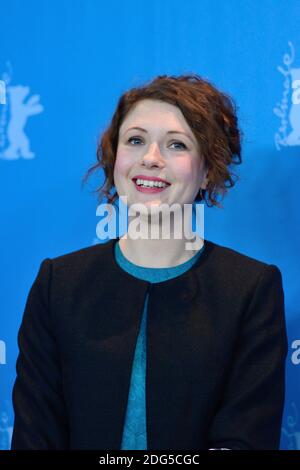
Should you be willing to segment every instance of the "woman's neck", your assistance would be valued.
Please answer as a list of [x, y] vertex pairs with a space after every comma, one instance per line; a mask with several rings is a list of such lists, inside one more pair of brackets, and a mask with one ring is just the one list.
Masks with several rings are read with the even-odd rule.
[[119, 246], [124, 256], [131, 262], [137, 265], [151, 268], [161, 268], [174, 267], [187, 261], [193, 257], [203, 246], [204, 240], [197, 235], [196, 233], [194, 239], [155, 239], [132, 239], [127, 232], [126, 234], [120, 237]]

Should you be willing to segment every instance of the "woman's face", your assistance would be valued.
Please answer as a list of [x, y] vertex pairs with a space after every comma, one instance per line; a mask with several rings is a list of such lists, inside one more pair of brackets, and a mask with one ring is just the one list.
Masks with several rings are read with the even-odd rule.
[[[114, 170], [114, 183], [119, 196], [126, 196], [128, 206], [134, 203], [143, 203], [147, 206], [165, 204], [171, 205], [175, 203], [184, 204], [193, 203], [200, 188], [204, 189], [207, 183], [203, 160], [196, 140], [191, 130], [179, 108], [171, 104], [160, 101], [145, 99], [137, 103], [126, 116], [119, 130], [119, 136], [116, 159]], [[149, 186], [145, 188], [137, 185], [134, 178], [139, 175], [139, 179], [156, 177], [169, 184], [165, 187]]]

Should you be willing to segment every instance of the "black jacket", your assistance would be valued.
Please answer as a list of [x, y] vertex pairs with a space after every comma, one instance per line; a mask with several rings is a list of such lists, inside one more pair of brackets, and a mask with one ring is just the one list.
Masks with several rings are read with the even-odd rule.
[[204, 252], [190, 270], [173, 279], [153, 284], [130, 275], [117, 265], [114, 256], [114, 244], [118, 238], [52, 259], [44, 259], [29, 293], [18, 338], [19, 352], [17, 363], [17, 376], [13, 392], [15, 419], [11, 449], [120, 449], [130, 382], [131, 369], [145, 296], [148, 290], [146, 401], [148, 450], [207, 449], [211, 447], [224, 447], [236, 449], [277, 449], [279, 445], [284, 398], [287, 344], [281, 272], [276, 266], [267, 264], [207, 240]]

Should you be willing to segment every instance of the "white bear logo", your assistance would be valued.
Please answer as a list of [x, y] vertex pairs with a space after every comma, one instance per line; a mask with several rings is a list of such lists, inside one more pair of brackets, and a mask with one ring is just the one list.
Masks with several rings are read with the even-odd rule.
[[31, 159], [35, 157], [35, 155], [30, 149], [30, 143], [28, 138], [25, 133], [24, 128], [27, 121], [28, 117], [42, 112], [44, 108], [39, 101], [41, 96], [37, 95], [34, 95], [25, 102], [25, 99], [28, 95], [31, 89], [27, 86], [18, 85], [16, 86], [9, 86], [7, 89], [7, 93], [10, 105], [10, 118], [7, 127], [7, 138], [9, 145], [0, 155], [1, 158], [8, 160], [14, 160], [20, 158]]

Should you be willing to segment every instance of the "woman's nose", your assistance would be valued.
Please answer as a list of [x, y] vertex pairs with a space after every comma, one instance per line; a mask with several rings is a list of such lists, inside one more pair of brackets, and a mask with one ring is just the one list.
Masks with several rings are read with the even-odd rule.
[[154, 164], [163, 165], [164, 163], [164, 159], [162, 155], [158, 144], [154, 143], [152, 144], [151, 144], [149, 148], [144, 155], [142, 160], [147, 164]]

